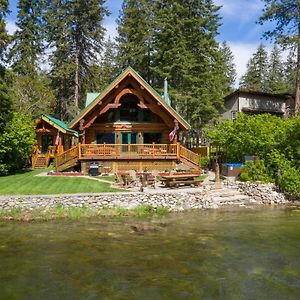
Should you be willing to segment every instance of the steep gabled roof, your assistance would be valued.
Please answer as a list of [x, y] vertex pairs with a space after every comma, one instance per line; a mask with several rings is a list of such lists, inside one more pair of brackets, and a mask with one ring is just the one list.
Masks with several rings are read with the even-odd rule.
[[69, 128], [68, 127], [65, 123], [53, 117], [46, 114], [42, 114], [38, 116], [33, 119], [36, 120], [41, 119], [45, 121], [54, 127], [58, 130], [64, 133], [67, 133], [72, 134], [76, 136], [78, 136], [78, 132]]
[[145, 89], [149, 93], [160, 103], [162, 107], [170, 113], [179, 123], [183, 128], [187, 130], [191, 127], [188, 122], [184, 120], [182, 116], [181, 116], [169, 105], [163, 100], [162, 96], [143, 79], [132, 67], [128, 67], [120, 73], [111, 84], [110, 84], [92, 101], [82, 110], [75, 117], [68, 125], [71, 129], [82, 119], [107, 95], [123, 80], [129, 75], [136, 79]]

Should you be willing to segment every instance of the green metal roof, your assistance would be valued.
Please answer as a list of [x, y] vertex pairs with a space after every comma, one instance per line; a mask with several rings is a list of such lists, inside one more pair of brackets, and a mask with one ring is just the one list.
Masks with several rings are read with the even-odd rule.
[[[122, 71], [111, 83], [107, 86], [89, 103], [83, 108], [68, 124], [68, 126], [69, 126], [92, 105], [94, 101], [96, 101], [98, 97], [104, 93], [119, 80], [122, 75], [128, 70], [130, 70], [141, 79], [146, 86], [160, 99], [184, 122], [187, 126], [191, 128], [190, 124], [176, 111], [169, 104], [165, 102], [163, 98], [146, 80], [136, 71], [130, 66], [129, 66], [123, 70]], [[98, 93], [87, 93], [93, 95], [91, 94], [95, 95]], [[88, 100], [88, 95], [87, 98]]]
[[101, 93], [92, 93], [88, 92], [87, 94], [85, 107], [86, 107], [96, 99], [100, 94]]
[[59, 127], [67, 132], [72, 133], [77, 136], [78, 136], [78, 132], [74, 130], [68, 128], [68, 126], [63, 122], [62, 121], [55, 118], [46, 114], [42, 114], [34, 118], [35, 120], [40, 118], [43, 117], [44, 117], [55, 124]]

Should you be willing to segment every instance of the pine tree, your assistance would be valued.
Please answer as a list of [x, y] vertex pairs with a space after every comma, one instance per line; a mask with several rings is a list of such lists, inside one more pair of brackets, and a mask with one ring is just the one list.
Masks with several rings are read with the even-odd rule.
[[225, 67], [225, 70], [224, 70], [228, 88], [228, 93], [233, 91], [237, 75], [234, 62], [234, 57], [229, 46], [226, 42], [224, 40], [220, 47], [220, 51], [221, 57]]
[[300, 17], [300, 5], [299, 0], [264, 0], [265, 6], [263, 13], [260, 19], [260, 23], [271, 22], [274, 28], [265, 32], [264, 36], [267, 38], [275, 38], [276, 41], [284, 47], [292, 45], [296, 47], [297, 51], [297, 68], [295, 102], [295, 108], [298, 113], [300, 109]]
[[11, 48], [9, 56], [13, 63], [12, 66], [13, 70], [19, 75], [35, 76], [38, 68], [38, 57], [42, 54], [43, 50], [42, 21], [41, 12], [42, 14], [42, 0], [19, 0], [18, 5], [18, 12], [16, 25], [18, 26], [18, 29], [13, 36], [12, 48]]
[[[12, 116], [13, 108], [12, 100], [11, 99], [11, 95], [7, 85], [5, 77], [6, 73], [4, 66], [2, 65], [2, 61], [0, 61], [0, 135], [4, 130], [5, 126], [7, 122], [11, 120]], [[8, 41], [8, 35], [6, 31], [4, 18], [8, 13], [8, 1], [4, 0], [0, 0], [0, 59], [2, 60]]]
[[122, 69], [129, 65], [138, 71], [147, 81], [151, 81], [151, 73], [150, 69], [153, 50], [153, 32], [154, 28], [153, 13], [154, 0], [124, 0], [123, 2], [121, 14], [117, 20], [118, 26], [118, 35], [117, 39], [118, 47], [118, 63], [120, 68]]
[[5, 128], [5, 126], [11, 119], [13, 115], [13, 105], [11, 92], [8, 87], [6, 83], [6, 78], [5, 74], [6, 72], [3, 66], [0, 66], [0, 134], [2, 133]]
[[279, 48], [275, 43], [272, 50], [272, 51], [270, 55], [269, 62], [267, 78], [266, 87], [267, 87], [267, 91], [273, 93], [283, 93], [287, 92], [287, 87], [286, 83], [284, 79], [284, 70], [282, 61]]
[[56, 99], [50, 86], [50, 81], [47, 75], [43, 73], [37, 73], [34, 77], [21, 75], [23, 76], [16, 75], [13, 77], [12, 88], [15, 95], [14, 100], [15, 108], [17, 112], [32, 116], [33, 117], [44, 113], [52, 115], [54, 112]]
[[109, 37], [107, 41], [105, 41], [104, 46], [104, 50], [103, 57], [101, 57], [100, 62], [95, 63], [91, 66], [90, 79], [87, 81], [85, 90], [92, 91], [98, 92], [105, 88], [108, 84], [112, 82], [114, 79], [121, 71], [117, 65], [116, 60], [117, 62], [117, 51], [115, 42]]
[[226, 80], [224, 72], [224, 65], [219, 50], [219, 46], [215, 39], [219, 25], [220, 18], [218, 14], [219, 7], [215, 6], [211, 0], [172, 1], [170, 0], [161, 0], [155, 2], [155, 22], [156, 26], [154, 40], [154, 51], [153, 70], [155, 74], [155, 80], [154, 82], [157, 87], [162, 86], [164, 77], [168, 77], [170, 84], [170, 93], [173, 107], [177, 109], [195, 128], [200, 127], [218, 115], [218, 111], [222, 108], [223, 101], [227, 88], [225, 85]]
[[8, 13], [9, 12], [8, 7], [8, 1], [6, 0], [0, 0], [0, 59], [2, 59], [2, 56], [7, 45], [8, 39], [8, 35], [5, 26], [5, 17]]
[[90, 67], [96, 61], [102, 50], [105, 30], [102, 24], [104, 16], [109, 13], [104, 6], [105, 0], [89, 0], [85, 1], [77, 0], [49, 0], [47, 15], [45, 15], [48, 40], [52, 45], [54, 50], [50, 57], [52, 67], [51, 74], [53, 85], [55, 89], [57, 97], [60, 99], [58, 107], [61, 118], [69, 118], [73, 116], [84, 103], [84, 86], [89, 77]]
[[296, 87], [297, 67], [297, 63], [294, 49], [291, 49], [287, 57], [287, 59], [285, 63], [284, 64], [284, 79], [286, 83], [287, 88], [287, 92], [293, 95], [295, 95]]
[[266, 50], [264, 45], [260, 44], [256, 51], [252, 56], [247, 64], [247, 68], [246, 72], [244, 76], [242, 76], [240, 84], [241, 87], [259, 91], [267, 91], [267, 85], [266, 80], [267, 82], [268, 59], [268, 54]]
[[220, 25], [219, 6], [215, 6], [212, 0], [193, 0], [185, 4], [188, 11], [188, 16], [185, 21], [185, 26], [188, 48], [193, 54], [196, 64], [192, 64], [190, 73], [193, 77], [193, 81], [191, 93], [191, 103], [188, 114], [192, 116], [190, 120], [195, 127], [202, 126], [219, 115], [219, 111], [223, 108], [223, 97], [226, 95], [229, 88], [224, 71], [225, 65], [219, 51], [219, 46], [216, 40], [218, 29]]
[[164, 78], [168, 78], [169, 86], [169, 91], [171, 96], [172, 106], [181, 113], [183, 114], [187, 107], [187, 90], [192, 84], [188, 77], [190, 65], [191, 65], [194, 58], [191, 52], [187, 49], [186, 42], [186, 38], [184, 35], [184, 21], [186, 12], [183, 5], [176, 0], [172, 5], [171, 1], [165, 0], [155, 2], [155, 22], [156, 26], [154, 40], [154, 46], [153, 65], [152, 70], [154, 74], [154, 80], [153, 85], [158, 88], [162, 88]]

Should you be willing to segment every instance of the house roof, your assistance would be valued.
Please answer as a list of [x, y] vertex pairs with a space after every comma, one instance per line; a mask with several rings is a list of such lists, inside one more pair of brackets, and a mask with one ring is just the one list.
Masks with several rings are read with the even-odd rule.
[[242, 88], [236, 90], [230, 94], [224, 97], [224, 99], [225, 101], [231, 98], [236, 95], [243, 94], [248, 94], [252, 95], [265, 96], [275, 98], [282, 98], [287, 99], [293, 97], [292, 95], [285, 93], [270, 93], [261, 91], [253, 90]]
[[64, 133], [68, 133], [72, 134], [76, 136], [78, 136], [78, 132], [69, 128], [68, 127], [65, 123], [53, 117], [46, 114], [42, 114], [40, 115], [35, 117], [34, 120], [42, 119], [47, 122], [54, 127], [60, 131]]
[[96, 99], [100, 94], [101, 93], [92, 93], [88, 92], [86, 98], [86, 102], [85, 107], [86, 107]]
[[[182, 116], [181, 116], [169, 105], [164, 101], [161, 95], [142, 78], [133, 68], [129, 66], [120, 73], [102, 92], [97, 95], [97, 93], [91, 93], [87, 98], [87, 103], [86, 101], [87, 106], [76, 115], [74, 119], [67, 125], [72, 128], [87, 114], [116, 86], [124, 79], [129, 75], [130, 75], [138, 81], [161, 105], [163, 107], [179, 122], [183, 128], [187, 130], [191, 127], [188, 122], [184, 120]], [[91, 100], [89, 103], [88, 99]]]

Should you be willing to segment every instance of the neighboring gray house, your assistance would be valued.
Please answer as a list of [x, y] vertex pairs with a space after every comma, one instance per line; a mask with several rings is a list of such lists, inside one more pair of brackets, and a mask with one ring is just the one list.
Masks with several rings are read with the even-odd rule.
[[264, 92], [248, 90], [249, 89], [239, 89], [224, 98], [224, 106], [226, 111], [221, 115], [221, 119], [235, 119], [238, 113], [242, 112], [246, 114], [258, 114], [267, 113], [281, 117], [285, 117], [289, 115], [293, 110], [294, 100], [292, 96], [288, 94], [273, 94]]

